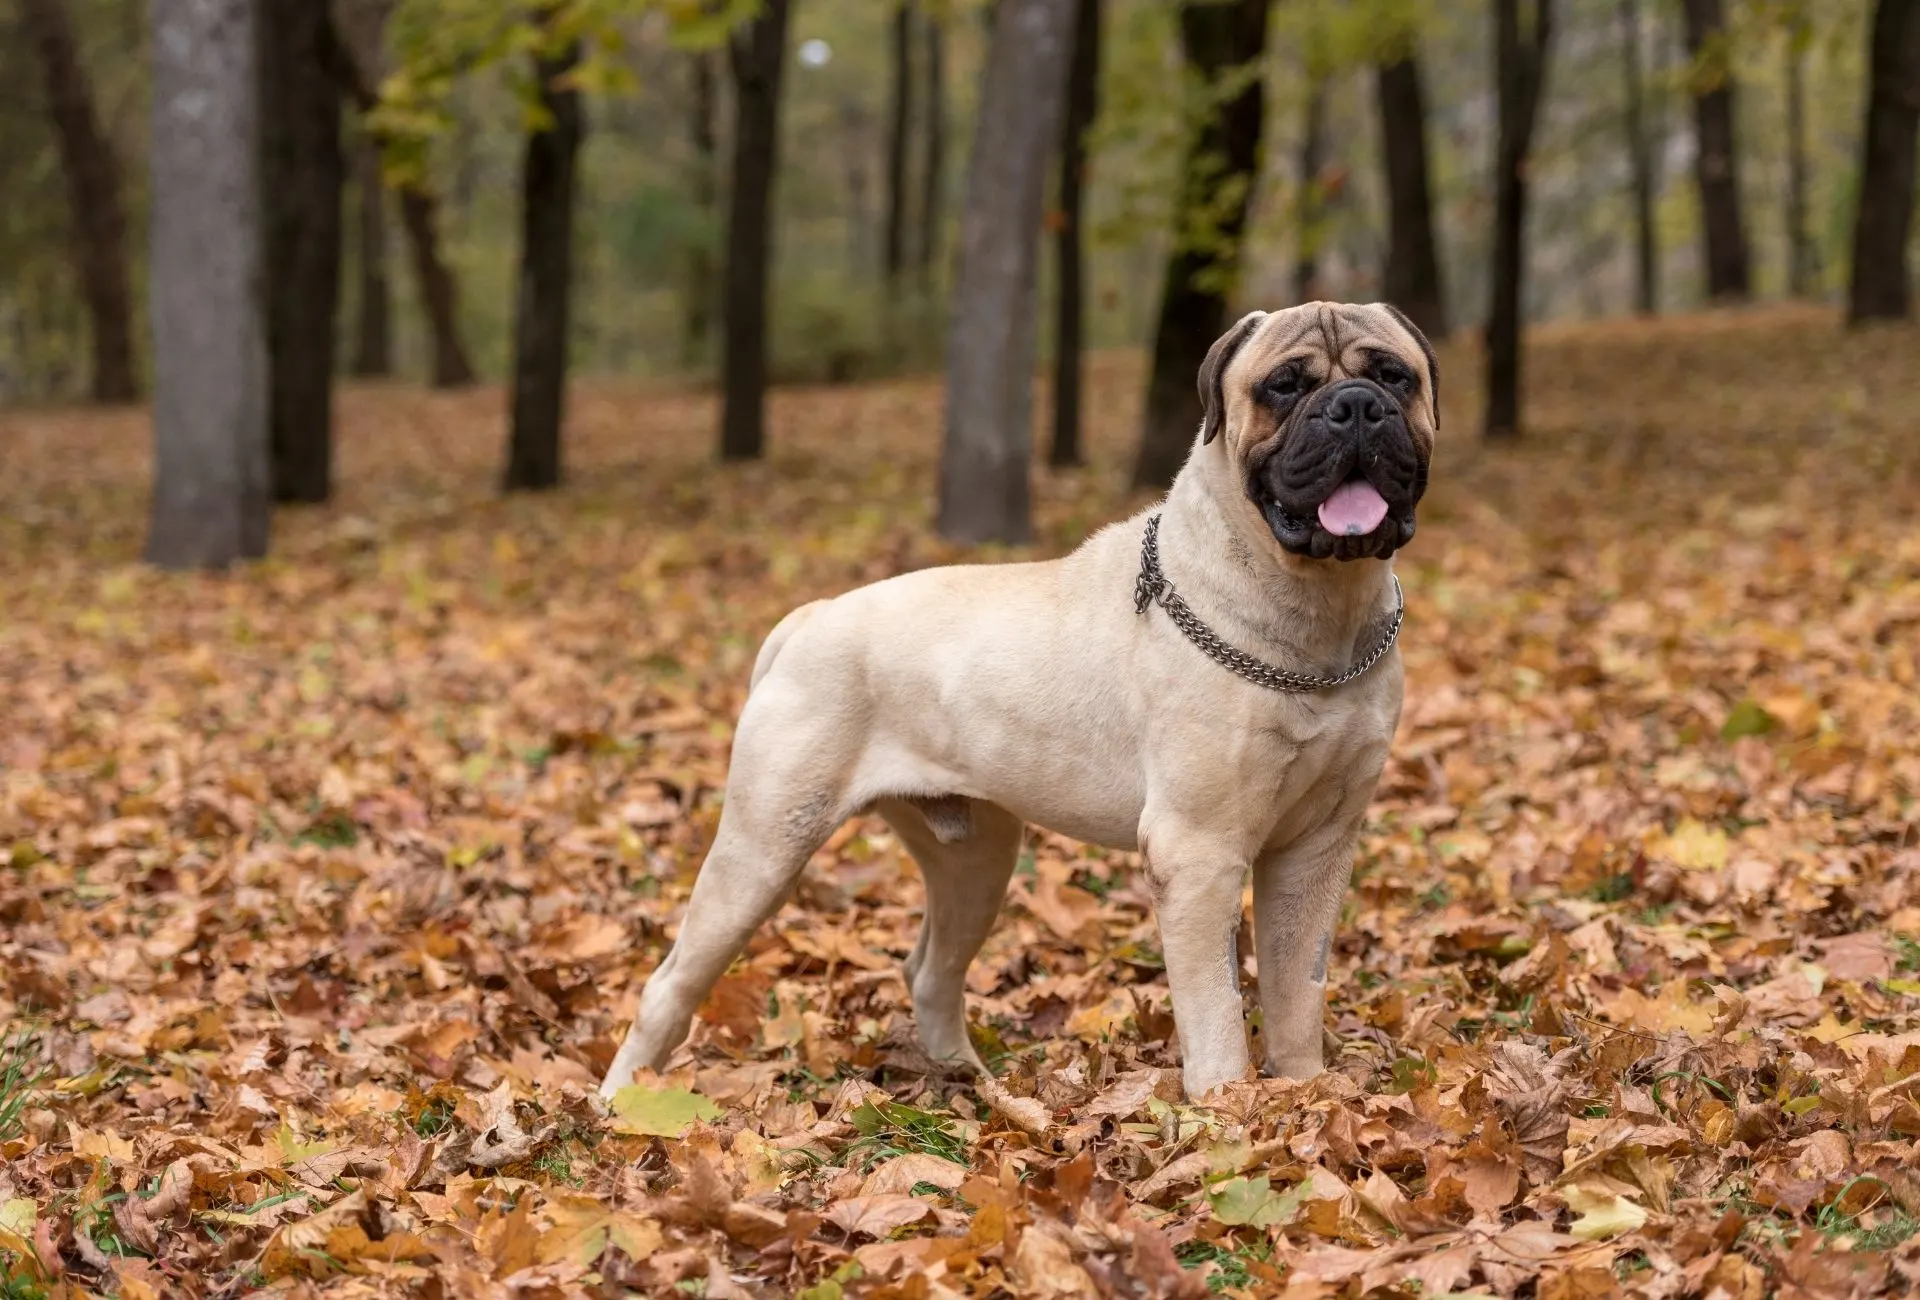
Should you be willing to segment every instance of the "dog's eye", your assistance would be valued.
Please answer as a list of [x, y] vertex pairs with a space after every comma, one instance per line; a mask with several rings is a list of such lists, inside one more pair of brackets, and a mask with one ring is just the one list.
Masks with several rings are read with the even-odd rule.
[[1304, 389], [1303, 376], [1296, 368], [1289, 366], [1276, 371], [1267, 378], [1264, 387], [1269, 395], [1279, 398], [1292, 398], [1298, 396]]
[[1413, 390], [1416, 382], [1412, 373], [1405, 368], [1394, 364], [1389, 363], [1375, 366], [1373, 377], [1380, 384], [1405, 394], [1410, 394]]

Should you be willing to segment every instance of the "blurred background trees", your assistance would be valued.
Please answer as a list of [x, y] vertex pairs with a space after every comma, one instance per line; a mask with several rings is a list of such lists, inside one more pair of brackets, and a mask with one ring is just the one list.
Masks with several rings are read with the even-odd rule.
[[[1196, 360], [1226, 319], [1308, 294], [1397, 301], [1430, 331], [1485, 344], [1487, 430], [1519, 431], [1524, 323], [1793, 298], [1832, 302], [1854, 321], [1908, 316], [1920, 53], [1913, 0], [1182, 0], [1060, 0], [1063, 42], [1044, 75], [994, 54], [996, 11], [982, 0], [336, 0], [322, 7], [230, 2], [262, 24], [256, 97], [241, 105], [261, 190], [257, 213], [162, 171], [213, 165], [184, 152], [158, 97], [164, 0], [23, 0], [0, 11], [0, 259], [0, 401], [123, 400], [154, 390], [164, 481], [180, 447], [168, 367], [230, 385], [194, 438], [258, 410], [264, 491], [283, 501], [324, 501], [331, 489], [330, 396], [341, 373], [451, 386], [498, 380], [511, 419], [501, 483], [515, 490], [563, 481], [566, 376], [618, 373], [721, 386], [718, 453], [736, 460], [779, 448], [766, 385], [846, 382], [965, 365], [1004, 343], [995, 393], [954, 390], [948, 443], [995, 469], [948, 480], [939, 517], [955, 536], [1021, 538], [1032, 428], [1051, 429], [1047, 461], [1078, 464], [1080, 350], [1148, 348], [1135, 483], [1157, 485], [1177, 470], [1192, 435]], [[256, 406], [237, 340], [185, 359], [165, 333], [190, 298], [223, 293], [232, 258], [259, 241], [261, 388]], [[968, 247], [969, 207], [1003, 150], [976, 147], [980, 130], [1015, 132], [1041, 153], [977, 204], [993, 253]], [[249, 233], [208, 226], [181, 267], [155, 259], [177, 194], [183, 221], [256, 220]], [[253, 452], [194, 445], [233, 482], [253, 492]], [[264, 528], [221, 525], [227, 559], [259, 548]], [[976, 302], [979, 276], [1006, 265], [1015, 277]], [[1013, 103], [996, 119], [992, 88], [1017, 71]]]

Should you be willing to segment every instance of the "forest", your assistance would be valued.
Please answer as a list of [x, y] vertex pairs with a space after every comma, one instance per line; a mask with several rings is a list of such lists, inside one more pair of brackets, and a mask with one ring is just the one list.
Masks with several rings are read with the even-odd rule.
[[[1920, 112], [1920, 0], [8, 0], [0, 24], [0, 1300], [170, 1296], [1193, 1297], [1835, 1298], [1909, 1295], [1920, 1283], [1920, 348], [1911, 292]], [[968, 1039], [992, 1072], [976, 1077], [921, 1050], [903, 969], [929, 903], [908, 844], [877, 814], [847, 820], [711, 994], [670, 1063], [601, 1100], [596, 1089], [675, 935], [725, 806], [730, 751], [761, 641], [793, 607], [933, 565], [1054, 558], [1158, 499], [1199, 446], [1207, 352], [1246, 313], [1320, 300], [1393, 303], [1432, 344], [1437, 432], [1418, 536], [1396, 559], [1406, 697], [1324, 967], [1326, 1073], [1185, 1095], [1163, 938], [1142, 857], [1028, 829], [998, 923], [966, 977]], [[1261, 1021], [1250, 890], [1230, 963], [1256, 1032]]]

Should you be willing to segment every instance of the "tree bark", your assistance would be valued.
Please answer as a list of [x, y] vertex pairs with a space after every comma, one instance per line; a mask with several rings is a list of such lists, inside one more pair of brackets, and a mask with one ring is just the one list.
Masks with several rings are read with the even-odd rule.
[[341, 102], [331, 21], [325, 6], [268, 3], [259, 6], [261, 171], [265, 231], [272, 481], [276, 501], [318, 503], [330, 497], [332, 472], [332, 388], [337, 336], [336, 322], [341, 276], [345, 160], [341, 137]]
[[254, 0], [153, 0], [150, 301], [155, 375], [155, 483], [146, 556], [154, 563], [169, 568], [218, 567], [266, 553], [271, 505], [267, 408], [256, 30]]
[[1905, 319], [1911, 312], [1910, 279], [1907, 256], [1915, 196], [1915, 139], [1920, 127], [1920, 0], [1877, 0], [1869, 53], [1870, 81], [1862, 150], [1860, 194], [1854, 232], [1848, 319], [1852, 324], [1874, 319]]
[[1633, 196], [1636, 243], [1636, 310], [1647, 317], [1658, 313], [1658, 235], [1655, 217], [1655, 176], [1651, 143], [1647, 131], [1645, 79], [1641, 59], [1641, 26], [1639, 0], [1619, 0], [1623, 63], [1625, 103], [1624, 121]]
[[1032, 386], [1036, 332], [1036, 272], [1046, 164], [1059, 129], [1072, 46], [1076, 0], [998, 0], [993, 17], [970, 159], [947, 352], [946, 421], [940, 477], [938, 530], [954, 541], [1020, 543], [1031, 539], [1029, 491]]
[[[1528, 160], [1551, 45], [1553, 0], [1495, 0], [1496, 79], [1498, 102], [1496, 161], [1496, 209], [1489, 320], [1486, 332], [1487, 394], [1485, 433], [1489, 439], [1514, 439], [1520, 435], [1521, 340]], [[1523, 9], [1530, 11], [1530, 31], [1523, 22]]]
[[358, 210], [357, 268], [358, 276], [357, 312], [352, 373], [361, 378], [383, 378], [392, 375], [391, 288], [388, 269], [386, 229], [386, 193], [378, 144], [369, 138], [363, 138], [355, 152]]
[[923, 287], [930, 290], [935, 278], [943, 244], [942, 235], [945, 211], [945, 146], [946, 124], [944, 38], [940, 21], [931, 12], [923, 15], [926, 88], [922, 127], [924, 141], [918, 270]]
[[895, 6], [892, 32], [889, 133], [887, 144], [887, 210], [884, 237], [883, 269], [889, 288], [897, 285], [906, 263], [905, 241], [908, 218], [908, 149], [912, 111], [912, 58], [913, 8], [904, 0]]
[[1298, 162], [1295, 221], [1298, 243], [1293, 271], [1292, 297], [1295, 303], [1318, 300], [1319, 225], [1321, 217], [1320, 178], [1325, 162], [1326, 79], [1314, 78], [1308, 92]]
[[1434, 232], [1426, 111], [1422, 78], [1416, 53], [1409, 47], [1401, 58], [1377, 66], [1376, 83], [1388, 199], [1389, 241], [1383, 288], [1385, 298], [1402, 309], [1430, 339], [1442, 338], [1449, 332], [1437, 240]]
[[[1166, 269], [1133, 484], [1137, 488], [1169, 485], [1184, 462], [1202, 419], [1195, 377], [1209, 347], [1226, 326], [1227, 293], [1238, 272], [1241, 237], [1260, 160], [1264, 93], [1255, 65], [1264, 51], [1270, 5], [1264, 0], [1229, 0], [1228, 4], [1188, 1], [1180, 11], [1182, 46], [1188, 70], [1214, 95], [1227, 77], [1244, 76], [1247, 84], [1230, 99], [1213, 106], [1189, 139], [1174, 220], [1176, 240]], [[1205, 239], [1193, 238], [1194, 226], [1206, 224]]]
[[68, 195], [72, 255], [90, 320], [92, 351], [91, 396], [96, 403], [119, 403], [135, 400], [139, 389], [134, 362], [128, 240], [119, 163], [97, 117], [89, 77], [82, 63], [64, 0], [22, 0], [21, 13], [25, 34], [38, 53]]
[[[700, 50], [691, 55], [692, 81], [691, 114], [689, 122], [692, 154], [689, 190], [704, 222], [711, 222], [717, 203], [717, 142], [714, 55]], [[700, 236], [687, 250], [682, 346], [682, 363], [691, 368], [705, 359], [712, 331], [716, 275], [713, 252], [707, 237], [708, 226], [704, 224]]]
[[759, 458], [764, 453], [768, 289], [771, 237], [772, 195], [777, 158], [779, 104], [790, 0], [767, 0], [758, 16], [734, 33], [730, 57], [737, 95], [725, 271], [722, 372], [723, 402], [720, 455], [726, 462]]
[[1084, 300], [1083, 191], [1088, 163], [1087, 136], [1098, 113], [1101, 0], [1077, 0], [1072, 56], [1066, 91], [1058, 180], [1059, 217], [1056, 232], [1056, 299], [1054, 425], [1048, 462], [1057, 469], [1082, 465], [1081, 428]]
[[1683, 0], [1687, 45], [1694, 64], [1691, 72], [1696, 126], [1696, 176], [1699, 189], [1709, 297], [1716, 301], [1742, 301], [1750, 296], [1750, 262], [1742, 214], [1735, 121], [1735, 90], [1721, 0]]
[[549, 121], [528, 135], [522, 179], [522, 245], [517, 297], [509, 449], [503, 487], [508, 491], [549, 489], [558, 485], [562, 476], [561, 433], [564, 412], [577, 155], [586, 129], [578, 90], [562, 82], [578, 63], [578, 47], [571, 47], [557, 56], [537, 61], [540, 104]]

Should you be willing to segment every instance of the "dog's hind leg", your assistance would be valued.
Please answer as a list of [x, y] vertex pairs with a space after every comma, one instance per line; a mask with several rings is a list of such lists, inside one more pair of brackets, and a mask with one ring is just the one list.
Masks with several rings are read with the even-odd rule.
[[965, 1009], [965, 974], [998, 916], [1018, 854], [1024, 828], [1020, 820], [996, 805], [980, 800], [911, 801], [888, 799], [876, 807], [904, 842], [920, 868], [926, 884], [926, 911], [919, 939], [905, 966], [921, 1047], [932, 1059], [957, 1062], [984, 1072], [985, 1068], [968, 1038]]
[[694, 1013], [757, 930], [785, 901], [810, 857], [850, 813], [839, 790], [820, 784], [845, 772], [854, 738], [832, 718], [808, 715], [808, 702], [796, 692], [775, 692], [763, 698], [764, 686], [750, 701], [737, 734], [725, 803], [713, 844], [697, 876], [676, 941], [643, 990], [636, 1017], [600, 1088], [607, 1097], [631, 1081], [636, 1068], [661, 1069], [688, 1033]]

